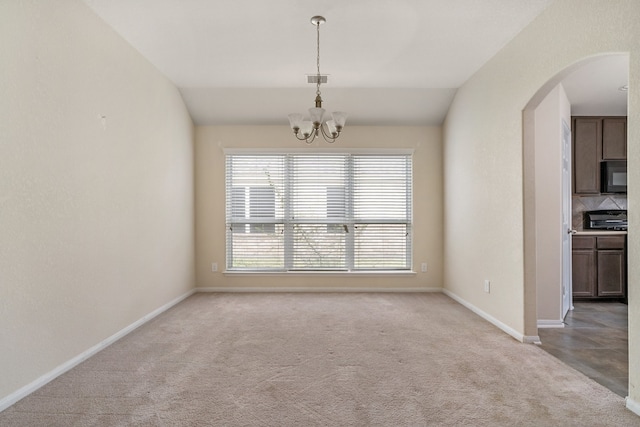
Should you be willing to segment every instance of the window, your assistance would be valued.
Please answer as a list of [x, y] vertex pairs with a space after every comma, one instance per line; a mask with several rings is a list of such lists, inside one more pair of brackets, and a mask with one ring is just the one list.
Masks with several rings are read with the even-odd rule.
[[[343, 223], [346, 216], [346, 189], [344, 185], [339, 185], [335, 186], [326, 186], [326, 215], [328, 220], [332, 220], [336, 219]], [[327, 226], [327, 231], [337, 233], [343, 232], [344, 228], [341, 224], [329, 223]]]
[[411, 264], [412, 159], [409, 154], [246, 154], [227, 154], [226, 165], [227, 270], [235, 271], [339, 271], [410, 270]]
[[[249, 188], [250, 218], [256, 218], [275, 219], [275, 192], [273, 187], [269, 186], [253, 186]], [[254, 223], [250, 225], [252, 233], [275, 233], [275, 224], [269, 223], [256, 224]]]

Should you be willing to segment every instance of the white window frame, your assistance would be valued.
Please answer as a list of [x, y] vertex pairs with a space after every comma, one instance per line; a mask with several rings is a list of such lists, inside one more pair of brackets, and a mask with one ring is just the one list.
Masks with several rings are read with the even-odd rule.
[[[294, 224], [299, 223], [291, 219], [290, 204], [288, 200], [285, 204], [284, 221], [274, 220], [273, 224], [282, 224], [285, 230], [285, 240], [284, 268], [273, 269], [267, 268], [234, 268], [229, 265], [229, 257], [231, 246], [229, 230], [232, 225], [227, 222], [226, 247], [227, 252], [226, 273], [236, 274], [241, 273], [257, 274], [269, 273], [304, 274], [309, 273], [318, 274], [339, 274], [343, 273], [352, 274], [401, 274], [412, 273], [413, 255], [413, 150], [407, 149], [381, 149], [377, 150], [341, 149], [324, 150], [304, 149], [283, 150], [263, 149], [224, 149], [226, 169], [228, 155], [269, 155], [328, 154], [394, 156], [407, 156], [410, 162], [408, 170], [409, 176], [407, 180], [409, 194], [406, 200], [408, 216], [406, 222], [390, 221], [386, 223], [397, 223], [405, 224], [407, 229], [405, 254], [406, 260], [405, 265], [400, 268], [377, 268], [359, 269], [354, 267], [354, 228], [357, 224], [353, 217], [353, 201], [349, 200], [345, 205], [348, 220], [346, 225], [350, 231], [345, 234], [346, 240], [345, 245], [346, 257], [345, 268], [314, 269], [293, 269], [291, 240], [293, 236], [293, 232], [286, 232]], [[353, 163], [351, 159], [344, 190], [352, 195], [353, 189]], [[285, 180], [286, 188], [291, 184], [288, 176]], [[285, 174], [289, 174], [289, 164], [285, 168]], [[226, 203], [227, 205], [231, 196], [227, 193]], [[249, 204], [246, 204], [245, 209], [249, 210]], [[372, 222], [366, 224], [376, 224], [381, 222]], [[224, 175], [227, 179], [227, 170]], [[227, 213], [230, 207], [226, 206]], [[226, 191], [229, 186], [225, 185]]]

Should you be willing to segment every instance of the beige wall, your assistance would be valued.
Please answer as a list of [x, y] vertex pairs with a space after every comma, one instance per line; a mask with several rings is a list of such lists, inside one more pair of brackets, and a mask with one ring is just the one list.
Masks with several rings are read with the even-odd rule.
[[189, 292], [194, 286], [193, 191], [193, 126], [177, 89], [79, 1], [0, 1], [0, 202], [0, 401], [163, 305]]
[[[459, 89], [447, 117], [444, 128], [445, 228], [445, 286], [452, 293], [526, 336], [535, 330], [535, 316], [526, 315], [535, 305], [535, 292], [525, 288], [524, 283], [523, 168], [523, 110], [540, 88], [568, 67], [586, 57], [611, 52], [630, 52], [630, 88], [640, 88], [640, 20], [640, 2], [633, 0], [557, 0]], [[636, 238], [634, 230], [640, 230], [640, 217], [632, 214], [639, 210], [640, 184], [640, 92], [630, 89], [628, 134], [629, 154], [629, 207], [630, 213], [629, 260], [640, 257], [640, 239]], [[629, 360], [640, 360], [640, 294], [640, 264], [630, 261], [629, 266]], [[630, 368], [630, 394], [632, 402], [640, 402], [640, 365], [631, 363]], [[492, 279], [492, 292], [488, 294], [482, 291], [482, 281], [486, 278]], [[558, 84], [557, 79], [548, 89]]]
[[525, 155], [524, 162], [533, 161], [535, 170], [535, 203], [536, 273], [537, 317], [538, 323], [562, 325], [562, 236], [565, 231], [562, 227], [562, 178], [563, 132], [562, 121], [571, 126], [570, 104], [561, 83], [553, 89], [535, 110], [535, 158], [529, 158]]
[[[372, 288], [418, 289], [442, 287], [442, 208], [441, 129], [437, 127], [369, 127], [347, 126], [339, 140], [333, 145], [315, 142], [309, 147], [303, 142], [297, 141], [283, 119], [283, 126], [252, 126], [236, 127], [230, 126], [196, 127], [196, 278], [198, 288]], [[414, 247], [413, 258], [414, 270], [419, 273], [413, 275], [373, 276], [348, 276], [344, 274], [330, 277], [315, 274], [297, 275], [232, 275], [223, 273], [225, 262], [225, 169], [223, 148], [243, 148], [320, 149], [324, 151], [335, 149], [414, 149]], [[428, 271], [421, 274], [419, 265], [423, 262], [428, 263]], [[218, 263], [219, 271], [215, 273], [210, 270], [213, 262]]]

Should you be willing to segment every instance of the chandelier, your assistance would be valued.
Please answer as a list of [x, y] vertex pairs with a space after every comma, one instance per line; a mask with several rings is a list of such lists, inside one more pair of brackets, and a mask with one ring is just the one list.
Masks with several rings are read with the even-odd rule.
[[309, 76], [309, 82], [316, 83], [316, 89], [315, 108], [310, 108], [309, 111], [310, 120], [305, 120], [304, 114], [294, 113], [288, 115], [291, 127], [297, 139], [310, 144], [321, 134], [327, 143], [333, 143], [339, 136], [346, 122], [347, 114], [343, 112], [336, 111], [331, 114], [333, 120], [326, 120], [325, 111], [322, 107], [322, 101], [320, 87], [322, 81], [326, 82], [326, 76], [320, 75], [320, 25], [326, 22], [325, 18], [321, 16], [315, 16], [311, 18], [311, 23], [316, 26], [317, 38], [317, 72], [315, 76]]

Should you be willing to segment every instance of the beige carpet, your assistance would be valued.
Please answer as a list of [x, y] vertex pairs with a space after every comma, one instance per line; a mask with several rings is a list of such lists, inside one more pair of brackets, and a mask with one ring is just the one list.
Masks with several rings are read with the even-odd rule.
[[1, 426], [437, 426], [640, 426], [640, 418], [625, 409], [623, 399], [534, 346], [518, 342], [442, 294], [196, 294], [0, 414]]

